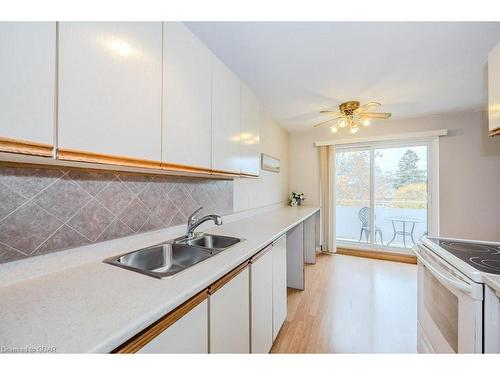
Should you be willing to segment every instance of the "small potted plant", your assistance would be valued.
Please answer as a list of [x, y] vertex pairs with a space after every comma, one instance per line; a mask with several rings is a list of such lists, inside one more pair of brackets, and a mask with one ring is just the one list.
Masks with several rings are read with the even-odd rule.
[[291, 207], [300, 206], [305, 199], [305, 197], [303, 193], [292, 192], [291, 194], [290, 201], [290, 205], [293, 206]]

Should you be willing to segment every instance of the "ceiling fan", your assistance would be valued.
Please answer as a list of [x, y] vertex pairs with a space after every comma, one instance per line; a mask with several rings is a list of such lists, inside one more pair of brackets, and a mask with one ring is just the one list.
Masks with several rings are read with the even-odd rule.
[[336, 117], [317, 124], [313, 127], [319, 127], [335, 121], [331, 128], [332, 133], [336, 133], [341, 128], [349, 128], [349, 130], [352, 134], [359, 132], [360, 126], [365, 127], [370, 125], [372, 119], [387, 119], [391, 117], [391, 113], [370, 112], [382, 104], [375, 102], [369, 102], [361, 106], [359, 101], [348, 101], [339, 105], [339, 112], [327, 110], [319, 111], [323, 114]]

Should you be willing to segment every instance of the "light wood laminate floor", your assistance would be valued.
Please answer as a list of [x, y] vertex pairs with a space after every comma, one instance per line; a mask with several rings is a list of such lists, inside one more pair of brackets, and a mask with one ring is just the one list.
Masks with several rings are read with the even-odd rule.
[[272, 348], [271, 353], [416, 353], [416, 265], [340, 255], [327, 255], [319, 254], [315, 265], [306, 265], [305, 271], [306, 283], [306, 291], [288, 289], [288, 313], [287, 318]]

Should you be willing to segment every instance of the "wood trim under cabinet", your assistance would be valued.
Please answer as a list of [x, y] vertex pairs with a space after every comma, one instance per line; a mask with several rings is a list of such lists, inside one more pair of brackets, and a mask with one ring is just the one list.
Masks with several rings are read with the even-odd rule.
[[244, 178], [251, 178], [255, 179], [259, 178], [259, 175], [243, 173], [240, 173], [240, 176]]
[[242, 175], [239, 173], [232, 172], [220, 170], [211, 170], [211, 174], [214, 175], [224, 176], [229, 177], [239, 177]]
[[159, 320], [149, 326], [115, 349], [110, 353], [125, 354], [130, 354], [138, 352], [142, 348], [184, 316], [206, 299], [208, 296], [208, 290], [204, 288], [204, 290], [179, 306]]
[[91, 152], [69, 149], [57, 149], [57, 158], [63, 160], [86, 162], [93, 163], [117, 165], [153, 169], [160, 169], [161, 163], [160, 161], [154, 161], [135, 158], [126, 157], [103, 154]]
[[220, 289], [226, 284], [234, 278], [246, 268], [247, 268], [249, 264], [249, 259], [216, 281], [211, 285], [208, 288], [208, 295], [212, 295]]
[[267, 246], [249, 259], [249, 263], [251, 264], [255, 263], [255, 262], [269, 251], [273, 248], [272, 244], [270, 244]]
[[53, 146], [48, 144], [41, 143], [21, 140], [13, 139], [4, 137], [0, 137], [0, 151], [4, 152], [25, 154], [32, 155], [49, 157], [53, 155], [52, 154]]
[[161, 163], [161, 169], [179, 172], [183, 172], [201, 174], [211, 174], [211, 170], [207, 168], [190, 166], [186, 165], [177, 164], [169, 163]]
[[492, 136], [500, 135], [500, 127], [498, 127], [498, 128], [490, 130], [489, 131], [489, 136], [494, 137]]
[[399, 254], [388, 252], [377, 251], [361, 250], [350, 249], [342, 248], [337, 248], [336, 254], [343, 255], [362, 257], [381, 260], [391, 261], [410, 264], [417, 264], [416, 256], [411, 255]]

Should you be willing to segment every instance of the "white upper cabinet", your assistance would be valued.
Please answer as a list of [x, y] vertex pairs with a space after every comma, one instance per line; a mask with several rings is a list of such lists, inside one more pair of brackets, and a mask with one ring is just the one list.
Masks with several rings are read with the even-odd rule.
[[260, 155], [260, 107], [258, 99], [251, 90], [241, 83], [241, 132], [240, 136], [241, 154], [241, 173], [255, 176], [259, 175], [260, 163], [259, 157]]
[[500, 43], [489, 53], [488, 60], [488, 86], [489, 108], [489, 130], [491, 135], [500, 135]]
[[61, 22], [59, 29], [59, 108], [58, 148], [155, 161], [161, 161], [161, 98], [162, 76], [162, 22]]
[[212, 95], [212, 170], [235, 173], [240, 174], [240, 80], [221, 62], [214, 57], [213, 62]]
[[39, 143], [49, 146], [48, 151], [49, 155], [53, 144], [55, 111], [55, 89], [56, 81], [55, 77], [56, 45], [56, 22], [0, 22], [0, 137], [15, 140]]
[[164, 22], [163, 99], [163, 162], [210, 169], [211, 163], [211, 112], [212, 84], [212, 54], [204, 44], [194, 36], [190, 30], [180, 22]]

